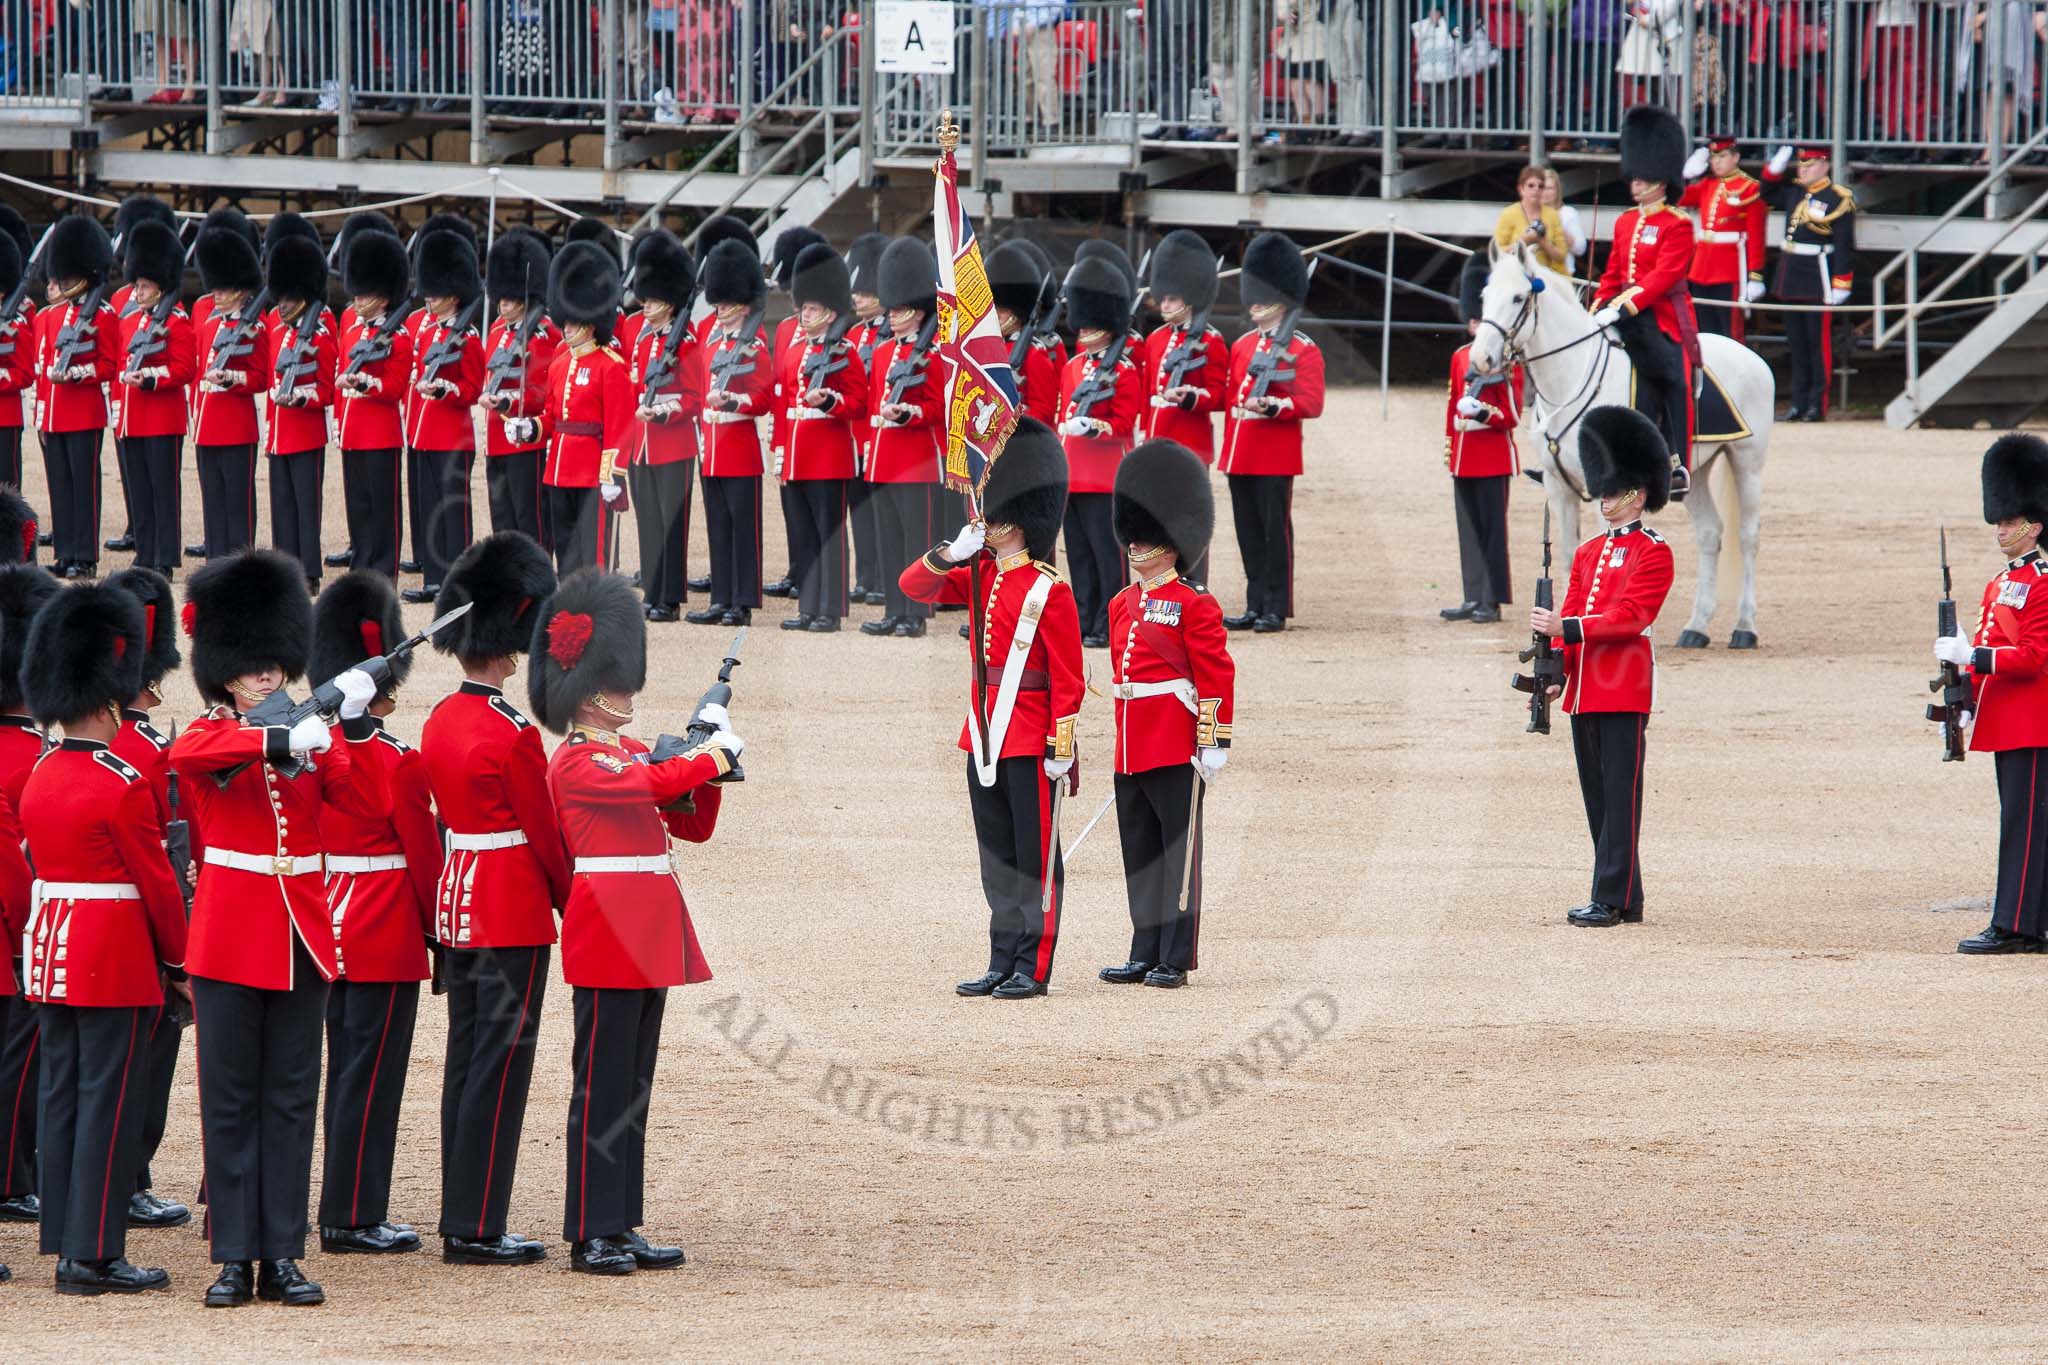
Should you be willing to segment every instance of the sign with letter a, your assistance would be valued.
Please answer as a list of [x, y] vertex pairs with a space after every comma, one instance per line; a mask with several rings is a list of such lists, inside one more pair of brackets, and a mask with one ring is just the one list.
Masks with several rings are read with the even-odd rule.
[[952, 74], [955, 69], [954, 6], [946, 0], [877, 0], [874, 8], [876, 71], [883, 73]]

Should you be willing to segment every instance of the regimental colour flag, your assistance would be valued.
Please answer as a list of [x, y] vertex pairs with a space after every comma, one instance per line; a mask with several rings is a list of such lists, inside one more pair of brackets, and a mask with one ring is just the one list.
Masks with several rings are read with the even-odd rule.
[[946, 486], [976, 497], [1017, 420], [1020, 398], [1009, 360], [1010, 348], [1002, 336], [973, 226], [960, 205], [954, 152], [945, 150], [935, 168], [934, 251], [939, 266], [937, 339], [939, 356], [946, 367], [947, 425], [948, 439], [944, 473]]

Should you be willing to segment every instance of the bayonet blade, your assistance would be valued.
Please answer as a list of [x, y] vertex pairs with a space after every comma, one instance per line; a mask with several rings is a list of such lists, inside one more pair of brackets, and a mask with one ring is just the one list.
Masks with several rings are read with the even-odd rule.
[[415, 642], [431, 638], [441, 630], [469, 612], [475, 606], [473, 601], [463, 603], [432, 621], [414, 637]]

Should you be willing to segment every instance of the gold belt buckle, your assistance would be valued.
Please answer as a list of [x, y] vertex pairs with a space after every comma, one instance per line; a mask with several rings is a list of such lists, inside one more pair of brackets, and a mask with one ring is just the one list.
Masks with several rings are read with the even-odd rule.
[[273, 858], [273, 875], [280, 877], [287, 877], [294, 874], [294, 865], [295, 859], [289, 856], [280, 855]]

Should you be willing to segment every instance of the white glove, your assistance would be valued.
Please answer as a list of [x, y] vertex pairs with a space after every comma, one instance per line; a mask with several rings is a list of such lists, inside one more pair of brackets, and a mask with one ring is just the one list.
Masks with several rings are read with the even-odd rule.
[[1767, 291], [1765, 283], [1760, 280], [1752, 280], [1745, 283], [1743, 291], [1743, 302], [1748, 303], [1754, 303], [1763, 299]]
[[292, 397], [296, 403], [302, 405], [314, 403], [318, 397], [318, 389], [314, 386], [302, 385], [295, 388], [292, 392]]
[[783, 476], [785, 467], [785, 453], [779, 449], [773, 453], [772, 472], [774, 476], [779, 479]]
[[1961, 636], [1946, 636], [1937, 638], [1934, 647], [1935, 658], [1940, 662], [1963, 667], [1969, 664], [1974, 652], [1974, 647], [1968, 638]]
[[604, 503], [609, 504], [616, 502], [623, 494], [624, 490], [617, 480], [604, 482], [600, 487], [600, 494]]
[[1767, 165], [1768, 171], [1774, 176], [1782, 175], [1791, 160], [1793, 153], [1793, 148], [1789, 145], [1782, 145], [1772, 155]]
[[539, 424], [536, 418], [505, 418], [503, 424], [506, 439], [512, 443], [520, 445], [530, 444], [538, 438]]
[[709, 724], [717, 731], [729, 731], [730, 724], [728, 710], [724, 705], [717, 703], [705, 703], [698, 711], [692, 722]]
[[1682, 172], [1684, 178], [1689, 180], [1696, 179], [1705, 174], [1709, 166], [1709, 150], [1703, 146], [1694, 149], [1685, 163]]
[[1063, 436], [1074, 437], [1089, 435], [1093, 429], [1093, 424], [1089, 419], [1078, 417], [1072, 417], [1061, 423], [1057, 433]]
[[1064, 779], [1075, 763], [1073, 758], [1066, 759], [1047, 759], [1043, 761], [1043, 767], [1046, 777], [1050, 780], [1055, 782]]
[[744, 748], [745, 742], [739, 737], [728, 730], [720, 729], [709, 738], [709, 743], [724, 750], [733, 758], [737, 758]]
[[1596, 328], [1605, 329], [1612, 327], [1620, 320], [1621, 314], [1619, 308], [1609, 306], [1598, 309], [1592, 316], [1592, 321]]
[[1456, 405], [1456, 411], [1460, 416], [1472, 419], [1483, 419], [1487, 414], [1487, 408], [1474, 397], [1468, 394], [1459, 399]]
[[1964, 731], [1968, 731], [1974, 720], [1974, 712], [1966, 710], [1960, 713], [1958, 719], [1958, 727]]
[[359, 668], [352, 668], [337, 676], [335, 680], [336, 688], [343, 694], [343, 700], [338, 712], [340, 720], [347, 721], [365, 715], [371, 701], [376, 697], [377, 685], [368, 673]]
[[1463, 432], [1473, 432], [1487, 429], [1487, 423], [1483, 420], [1460, 417], [1455, 419], [1453, 423], [1454, 429]]
[[1209, 748], [1198, 751], [1198, 762], [1203, 779], [1212, 781], [1219, 775], [1228, 760], [1230, 750], [1223, 748]]
[[78, 365], [67, 368], [59, 377], [62, 382], [81, 383], [94, 378], [95, 374], [94, 368], [89, 365]]
[[975, 521], [964, 526], [956, 536], [945, 548], [946, 559], [955, 563], [966, 562], [983, 549], [986, 542], [986, 529], [984, 524]]
[[1830, 307], [1846, 304], [1851, 296], [1851, 290], [1831, 288], [1826, 291], [1826, 302]]
[[326, 751], [332, 744], [331, 731], [326, 723], [316, 715], [300, 720], [291, 728], [288, 738], [288, 747], [292, 752], [304, 754]]

